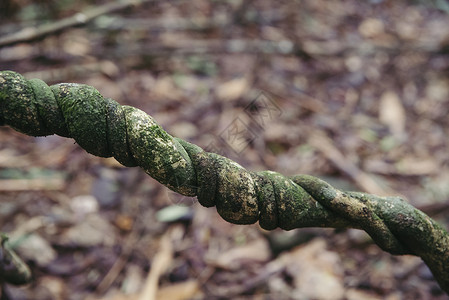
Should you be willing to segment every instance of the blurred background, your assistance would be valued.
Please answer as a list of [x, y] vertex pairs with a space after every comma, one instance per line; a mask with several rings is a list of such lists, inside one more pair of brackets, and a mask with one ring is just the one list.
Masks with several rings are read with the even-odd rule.
[[[401, 195], [447, 227], [449, 223], [449, 158], [448, 154], [449, 70], [449, 6], [446, 1], [355, 1], [306, 0], [302, 1], [143, 1], [1, 0], [0, 5], [0, 70], [14, 70], [29, 78], [39, 78], [49, 83], [74, 82], [92, 85], [106, 97], [144, 110], [171, 134], [228, 157], [250, 170], [272, 170], [288, 175], [303, 173], [319, 176], [339, 188], [385, 195]], [[69, 139], [53, 136], [42, 138], [29, 137], [2, 126], [0, 133], [0, 229], [10, 235], [12, 244], [32, 267], [36, 280], [26, 287], [5, 286], [5, 292], [13, 299], [429, 299], [447, 299], [421, 260], [411, 256], [395, 256], [382, 252], [362, 231], [312, 228], [266, 232], [257, 225], [243, 226], [229, 224], [220, 219], [214, 208], [202, 208], [194, 198], [183, 197], [171, 192], [137, 168], [123, 168], [113, 159], [98, 158], [88, 154]]]

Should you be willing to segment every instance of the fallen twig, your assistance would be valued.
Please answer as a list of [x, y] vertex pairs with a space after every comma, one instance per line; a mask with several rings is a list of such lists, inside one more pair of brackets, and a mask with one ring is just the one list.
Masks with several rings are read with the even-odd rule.
[[76, 14], [70, 17], [57, 21], [35, 27], [27, 27], [17, 32], [0, 38], [0, 47], [11, 45], [22, 42], [28, 42], [42, 38], [48, 35], [57, 33], [67, 28], [86, 24], [93, 19], [105, 14], [111, 13], [131, 6], [135, 6], [152, 1], [150, 0], [117, 0], [119, 1], [104, 4], [104, 5], [95, 7]]

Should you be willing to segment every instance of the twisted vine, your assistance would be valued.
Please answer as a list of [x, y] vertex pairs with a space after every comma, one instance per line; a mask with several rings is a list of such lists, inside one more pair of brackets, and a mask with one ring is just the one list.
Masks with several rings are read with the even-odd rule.
[[18, 131], [31, 136], [44, 136], [54, 134], [72, 138], [89, 153], [103, 157], [114, 157], [125, 166], [140, 166], [151, 176], [174, 191], [187, 196], [196, 196], [201, 204], [206, 207], [216, 206], [218, 212], [225, 221], [237, 224], [250, 224], [258, 221], [262, 228], [269, 230], [279, 227], [286, 230], [303, 227], [357, 228], [366, 231], [380, 248], [396, 255], [409, 254], [419, 256], [423, 259], [444, 291], [449, 294], [449, 235], [438, 223], [400, 198], [396, 197], [383, 197], [362, 193], [340, 191], [320, 179], [306, 175], [287, 177], [273, 171], [251, 172], [229, 159], [213, 153], [205, 152], [202, 148], [170, 135], [161, 128], [152, 117], [134, 107], [122, 106], [112, 99], [103, 98], [97, 90], [87, 85], [65, 83], [49, 86], [39, 79], [26, 80], [22, 75], [11, 71], [0, 71], [0, 125], [8, 125]]

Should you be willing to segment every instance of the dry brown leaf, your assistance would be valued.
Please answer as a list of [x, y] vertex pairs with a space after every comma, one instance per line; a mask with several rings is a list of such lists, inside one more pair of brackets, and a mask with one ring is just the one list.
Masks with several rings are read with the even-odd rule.
[[300, 246], [281, 256], [281, 259], [285, 262], [286, 270], [292, 277], [295, 288], [295, 295], [300, 299], [334, 300], [339, 299], [343, 299], [345, 291], [343, 281], [343, 271], [341, 267], [341, 262], [337, 253], [326, 250], [326, 241], [321, 238], [317, 238], [304, 246]]
[[0, 150], [0, 167], [3, 168], [15, 168], [26, 167], [30, 165], [31, 165], [31, 163], [28, 155], [18, 155], [16, 151], [15, 150], [6, 148], [7, 149], [4, 149]]
[[99, 214], [89, 214], [77, 224], [71, 227], [62, 234], [59, 242], [63, 245], [74, 245], [84, 247], [91, 247], [95, 246], [104, 245], [110, 246], [114, 244], [116, 235], [115, 233], [115, 229], [108, 220]]
[[[184, 282], [174, 284], [160, 288], [157, 292], [156, 297], [157, 300], [167, 300], [165, 299], [174, 300], [180, 300], [191, 299], [201, 292], [199, 288], [200, 286], [197, 280], [189, 280]], [[85, 300], [137, 300], [142, 299], [140, 294], [128, 294], [117, 291], [108, 296], [96, 298], [94, 297], [89, 297]], [[145, 299], [149, 300], [150, 298]]]
[[427, 86], [425, 91], [426, 95], [429, 99], [437, 101], [444, 102], [448, 101], [449, 93], [449, 81], [446, 79], [440, 79], [436, 78], [438, 79], [430, 80]]
[[190, 140], [198, 135], [198, 129], [195, 125], [190, 122], [185, 122], [181, 121], [173, 124], [168, 128], [167, 127], [168, 130], [172, 135], [182, 139], [189, 140]]
[[384, 185], [382, 185], [370, 174], [366, 173], [344, 156], [342, 152], [334, 146], [332, 140], [321, 132], [317, 131], [311, 133], [308, 142], [312, 146], [321, 151], [326, 158], [333, 163], [336, 167], [347, 175], [365, 192], [382, 196], [398, 194], [390, 188]]
[[396, 93], [392, 91], [388, 91], [382, 94], [380, 99], [379, 112], [379, 119], [383, 124], [387, 125], [393, 135], [397, 137], [402, 136], [405, 130], [406, 114], [405, 110], [402, 104], [400, 99]]
[[373, 18], [368, 18], [361, 23], [358, 29], [361, 35], [362, 35], [369, 38], [377, 36], [383, 33], [385, 28], [384, 24], [381, 20]]
[[348, 300], [357, 300], [361, 299], [368, 300], [376, 300], [385, 299], [382, 297], [380, 297], [369, 292], [358, 289], [349, 289], [346, 293], [345, 298]]
[[50, 191], [63, 190], [65, 186], [65, 182], [64, 178], [45, 178], [47, 179], [39, 178], [33, 179], [4, 179], [0, 180], [0, 191], [6, 192], [19, 191], [44, 191], [42, 190]]
[[173, 227], [172, 230], [168, 230], [165, 234], [160, 241], [160, 246], [158, 251], [154, 257], [152, 263], [151, 269], [149, 274], [144, 285], [143, 289], [138, 298], [138, 300], [151, 300], [156, 299], [158, 290], [158, 284], [160, 276], [165, 273], [167, 269], [171, 263], [173, 258], [173, 249], [172, 242], [170, 236], [173, 231]]
[[422, 176], [434, 174], [438, 173], [440, 169], [440, 166], [437, 161], [430, 158], [426, 159], [422, 159], [414, 157], [407, 157], [402, 160], [395, 165], [397, 169], [399, 174], [413, 176]]
[[406, 157], [393, 165], [379, 159], [367, 159], [364, 163], [364, 170], [368, 172], [374, 173], [391, 175], [392, 174], [396, 174], [408, 176], [426, 176], [438, 173], [440, 168], [440, 167], [437, 161], [431, 158]]
[[259, 262], [266, 262], [270, 257], [270, 251], [269, 246], [267, 241], [263, 239], [259, 239], [244, 246], [233, 248], [221, 254], [217, 257], [209, 260], [209, 263], [224, 269], [229, 269], [234, 270], [240, 268], [242, 264], [250, 262], [252, 263]]
[[243, 95], [245, 91], [249, 88], [249, 84], [248, 80], [244, 77], [240, 77], [223, 83], [218, 86], [216, 90], [216, 94], [219, 99], [224, 101], [228, 101], [237, 99]]
[[179, 300], [192, 299], [199, 291], [200, 286], [197, 280], [190, 280], [183, 282], [174, 284], [160, 288], [157, 293], [156, 299], [161, 300], [169, 299], [172, 300]]
[[182, 94], [179, 89], [178, 89], [174, 83], [172, 78], [168, 76], [164, 76], [157, 79], [153, 88], [153, 92], [157, 95], [163, 98], [165, 98], [171, 100], [178, 100], [181, 98]]
[[117, 292], [113, 292], [112, 295], [108, 295], [103, 297], [99, 297], [91, 296], [87, 297], [86, 300], [136, 300], [138, 299], [138, 295], [134, 294], [128, 294]]
[[62, 43], [62, 47], [65, 52], [71, 55], [76, 56], [85, 56], [89, 54], [89, 53], [92, 49], [89, 39], [85, 35], [83, 31], [81, 30], [76, 30], [78, 31], [66, 35]]
[[50, 264], [56, 259], [58, 255], [56, 251], [49, 242], [37, 233], [33, 233], [23, 237], [17, 249], [23, 259], [35, 262], [38, 266], [42, 267], [46, 267]]
[[39, 285], [46, 288], [51, 295], [53, 300], [60, 300], [67, 299], [67, 290], [68, 290], [66, 281], [64, 279], [56, 277], [50, 276], [43, 276], [39, 281]]

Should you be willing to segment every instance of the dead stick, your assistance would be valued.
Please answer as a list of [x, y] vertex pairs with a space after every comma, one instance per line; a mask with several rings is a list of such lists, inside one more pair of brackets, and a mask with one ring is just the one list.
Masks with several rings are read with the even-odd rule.
[[0, 38], [0, 47], [7, 46], [22, 42], [28, 42], [42, 38], [48, 35], [56, 33], [68, 28], [83, 25], [87, 23], [93, 19], [105, 14], [110, 13], [132, 6], [136, 6], [146, 2], [150, 2], [152, 0], [120, 0], [110, 3], [89, 9], [83, 12], [77, 13], [70, 17], [54, 22], [48, 24], [44, 24], [37, 27], [28, 27], [23, 29], [18, 32]]

